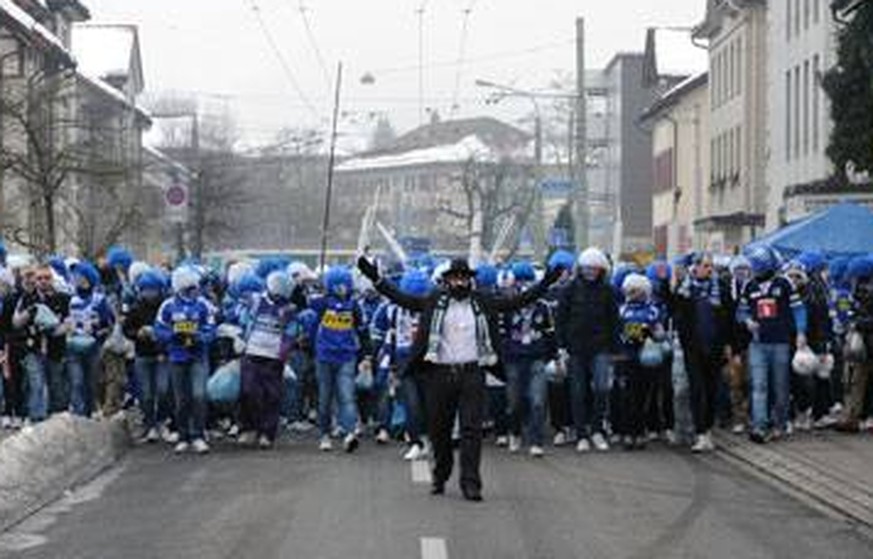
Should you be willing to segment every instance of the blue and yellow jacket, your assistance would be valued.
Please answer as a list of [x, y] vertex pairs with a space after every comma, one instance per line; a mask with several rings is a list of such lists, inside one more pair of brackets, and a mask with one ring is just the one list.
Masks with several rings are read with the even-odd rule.
[[368, 326], [361, 315], [360, 308], [355, 300], [351, 298], [342, 299], [333, 295], [321, 296], [310, 300], [310, 308], [316, 313], [318, 326], [315, 336], [315, 357], [318, 361], [336, 364], [346, 363], [350, 361], [356, 361], [361, 354], [369, 354]]
[[170, 363], [184, 364], [207, 358], [209, 344], [214, 340], [216, 328], [215, 316], [209, 303], [204, 298], [188, 299], [178, 296], [174, 296], [163, 303], [159, 310], [154, 327], [156, 336], [165, 347]]

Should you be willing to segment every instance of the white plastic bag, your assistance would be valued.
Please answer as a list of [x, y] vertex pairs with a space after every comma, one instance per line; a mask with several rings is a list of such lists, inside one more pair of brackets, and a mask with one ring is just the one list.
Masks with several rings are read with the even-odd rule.
[[792, 361], [792, 367], [795, 373], [801, 376], [806, 377], [814, 375], [819, 367], [819, 359], [809, 347], [802, 347], [795, 352]]
[[664, 362], [665, 358], [663, 345], [654, 341], [648, 337], [640, 351], [639, 357], [641, 366], [645, 368], [659, 368]]

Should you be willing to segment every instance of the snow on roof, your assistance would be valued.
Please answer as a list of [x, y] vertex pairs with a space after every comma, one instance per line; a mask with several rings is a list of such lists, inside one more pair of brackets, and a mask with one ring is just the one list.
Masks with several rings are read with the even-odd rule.
[[707, 50], [696, 47], [691, 41], [691, 35], [687, 30], [656, 29], [655, 42], [657, 67], [659, 75], [681, 75], [698, 74], [708, 69], [709, 62]]
[[130, 100], [122, 93], [114, 87], [108, 84], [101, 79], [93, 77], [79, 71], [78, 76], [85, 82], [117, 102], [130, 109], [135, 111], [139, 116], [151, 122], [152, 118], [148, 111]]
[[72, 61], [73, 57], [63, 44], [58, 37], [33, 18], [24, 10], [17, 5], [11, 0], [0, 0], [0, 10], [6, 13], [24, 29], [34, 34], [47, 43], [56, 49]]
[[136, 37], [136, 31], [132, 26], [120, 25], [74, 25], [72, 32], [72, 49], [78, 61], [79, 67], [84, 73], [101, 78], [122, 76], [127, 77], [131, 70], [131, 59]]
[[479, 161], [492, 162], [498, 162], [502, 154], [493, 149], [476, 136], [472, 135], [461, 139], [458, 143], [430, 147], [403, 152], [384, 155], [364, 156], [348, 160], [337, 166], [337, 172], [345, 172], [399, 168], [419, 165], [463, 162], [473, 158]]
[[190, 175], [191, 171], [190, 169], [178, 161], [172, 158], [159, 149], [148, 145], [143, 145], [143, 150], [150, 156], [164, 164], [177, 170], [186, 175]]

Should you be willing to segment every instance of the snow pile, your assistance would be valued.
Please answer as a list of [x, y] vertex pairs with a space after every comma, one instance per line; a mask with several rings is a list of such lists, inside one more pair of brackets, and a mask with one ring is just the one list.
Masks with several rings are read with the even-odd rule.
[[20, 521], [34, 511], [56, 498], [68, 489], [92, 478], [119, 458], [129, 444], [126, 421], [122, 418], [99, 422], [73, 416], [69, 414], [60, 414], [38, 425], [23, 429], [14, 436], [0, 442], [0, 532]]
[[337, 166], [337, 171], [344, 172], [398, 168], [430, 164], [449, 163], [462, 163], [471, 159], [481, 162], [495, 163], [500, 161], [503, 155], [485, 143], [477, 135], [470, 135], [456, 143], [412, 150], [400, 153], [362, 157], [351, 159]]

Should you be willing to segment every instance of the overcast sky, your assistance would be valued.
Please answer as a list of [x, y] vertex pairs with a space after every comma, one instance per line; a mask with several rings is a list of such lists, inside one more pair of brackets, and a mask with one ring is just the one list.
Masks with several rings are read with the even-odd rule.
[[[199, 94], [206, 105], [227, 107], [235, 113], [247, 143], [266, 142], [282, 127], [326, 127], [332, 102], [329, 82], [339, 59], [346, 65], [343, 107], [348, 113], [344, 126], [352, 128], [354, 119], [365, 123], [371, 114], [388, 113], [397, 130], [404, 131], [419, 123], [419, 10], [423, 0], [146, 0], [85, 0], [96, 22], [133, 23], [139, 25], [146, 84], [149, 91], [175, 90]], [[575, 17], [585, 16], [587, 27], [587, 55], [589, 67], [603, 66], [617, 51], [642, 51], [646, 27], [656, 25], [686, 26], [701, 21], [706, 0], [424, 0], [423, 20], [425, 105], [439, 110], [442, 117], [492, 114], [521, 116], [531, 109], [520, 100], [508, 100], [496, 108], [485, 105], [486, 92], [474, 85], [476, 78], [527, 88], [545, 88], [557, 74], [571, 76], [574, 69], [574, 45]], [[465, 47], [461, 48], [465, 10], [469, 10]], [[375, 77], [373, 85], [363, 85], [359, 79], [367, 72]], [[459, 107], [452, 113], [453, 100]]]

